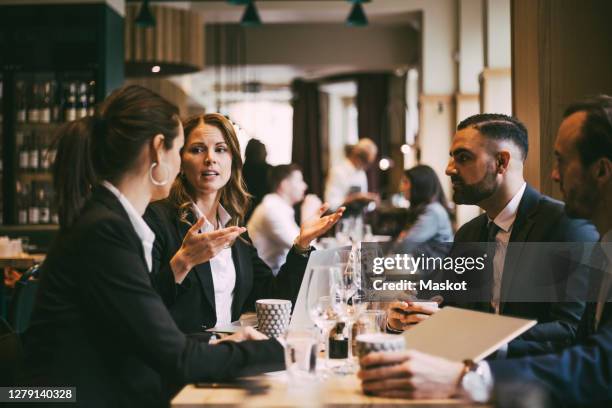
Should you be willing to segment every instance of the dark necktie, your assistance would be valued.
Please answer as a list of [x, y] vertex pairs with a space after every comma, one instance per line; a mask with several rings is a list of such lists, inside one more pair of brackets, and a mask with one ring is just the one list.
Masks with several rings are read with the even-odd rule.
[[486, 306], [486, 310], [490, 312], [495, 312], [491, 302], [493, 298], [494, 278], [495, 274], [494, 258], [496, 250], [496, 238], [497, 234], [500, 230], [500, 227], [496, 225], [493, 221], [489, 221], [487, 228], [487, 255], [489, 262], [489, 267], [487, 277], [488, 281], [486, 286], [488, 301]]
[[496, 222], [491, 221], [488, 223], [487, 230], [487, 242], [496, 242], [496, 236], [498, 232], [499, 232], [501, 228], [494, 223]]

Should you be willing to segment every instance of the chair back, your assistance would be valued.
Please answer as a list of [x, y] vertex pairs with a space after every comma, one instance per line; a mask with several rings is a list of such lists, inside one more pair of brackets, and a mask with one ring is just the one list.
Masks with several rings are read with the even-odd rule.
[[31, 316], [34, 305], [36, 294], [38, 287], [38, 278], [40, 266], [36, 265], [26, 271], [15, 285], [13, 297], [9, 306], [8, 316], [10, 324], [16, 333], [21, 334], [25, 332], [29, 326]]

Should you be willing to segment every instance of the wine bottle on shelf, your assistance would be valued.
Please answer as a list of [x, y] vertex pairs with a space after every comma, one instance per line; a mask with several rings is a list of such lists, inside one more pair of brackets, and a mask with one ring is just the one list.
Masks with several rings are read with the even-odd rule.
[[68, 85], [66, 100], [65, 102], [64, 117], [65, 122], [73, 121], [77, 119], [77, 86], [76, 82], [70, 82]]
[[49, 171], [51, 167], [51, 163], [49, 153], [49, 146], [46, 140], [46, 138], [42, 137], [41, 136], [40, 145], [40, 164], [39, 168], [41, 172], [47, 172]]
[[29, 142], [28, 138], [25, 136], [23, 132], [16, 132], [16, 141], [19, 151], [19, 169], [22, 171], [27, 171], [29, 167], [29, 146], [28, 142]]
[[26, 94], [26, 84], [24, 80], [20, 80], [16, 82], [15, 96], [16, 110], [16, 116], [17, 122], [22, 123], [26, 122], [27, 103]]
[[29, 201], [27, 185], [26, 185], [19, 181], [17, 181], [16, 186], [17, 206], [18, 224], [23, 225], [28, 224], [28, 213]]
[[93, 80], [89, 82], [88, 93], [88, 106], [87, 108], [88, 112], [88, 116], [94, 116], [95, 112], [95, 105], [96, 101], [95, 92], [95, 80], [94, 82]]
[[52, 115], [51, 111], [52, 95], [52, 85], [51, 81], [47, 81], [42, 84], [41, 94], [40, 115], [40, 123], [50, 123]]
[[38, 190], [39, 219], [40, 224], [48, 224], [51, 222], [50, 203], [48, 192], [48, 184], [44, 182]]
[[40, 85], [37, 81], [33, 81], [31, 85], [30, 102], [27, 113], [28, 118], [28, 122], [35, 123], [40, 122]]
[[35, 132], [31, 132], [30, 141], [28, 154], [29, 170], [36, 173], [39, 169], [39, 151], [37, 138], [37, 134]]
[[88, 112], [88, 103], [87, 86], [87, 82], [80, 82], [78, 91], [77, 114], [77, 118], [82, 118], [87, 116]]
[[49, 188], [48, 193], [49, 200], [50, 204], [50, 213], [51, 223], [54, 224], [59, 224], [59, 217], [56, 205], [55, 204], [55, 193], [52, 188]]
[[32, 181], [31, 186], [31, 197], [28, 208], [28, 224], [40, 224], [40, 211], [38, 199], [37, 194], [37, 183]]
[[61, 93], [58, 89], [58, 85], [57, 81], [53, 80], [54, 81], [50, 81], [50, 96], [51, 118], [51, 122], [56, 123], [61, 122], [62, 106], [62, 102]]

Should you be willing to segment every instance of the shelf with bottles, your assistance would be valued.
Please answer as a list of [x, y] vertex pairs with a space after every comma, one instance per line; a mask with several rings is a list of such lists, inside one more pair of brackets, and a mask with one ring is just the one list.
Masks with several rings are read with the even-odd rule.
[[18, 160], [17, 161], [17, 172], [16, 174], [18, 178], [27, 175], [31, 177], [35, 174], [42, 174], [49, 173], [56, 154], [55, 146], [53, 142], [54, 130], [33, 130], [25, 131], [18, 129], [15, 134], [16, 147]]
[[40, 73], [36, 74], [22, 74], [17, 77], [15, 84], [15, 113], [17, 125], [28, 124], [47, 124], [68, 122], [88, 116], [92, 116], [95, 111], [96, 97], [95, 90], [96, 84], [91, 73], [69, 73], [59, 74]]
[[19, 180], [16, 183], [16, 194], [17, 224], [22, 225], [59, 224], [58, 213], [52, 203], [54, 202], [53, 191], [51, 182], [45, 181], [36, 181], [26, 182]]

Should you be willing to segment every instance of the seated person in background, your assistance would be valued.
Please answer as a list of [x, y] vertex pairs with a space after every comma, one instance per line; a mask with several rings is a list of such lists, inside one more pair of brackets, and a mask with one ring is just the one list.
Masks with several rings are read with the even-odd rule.
[[[187, 383], [228, 380], [237, 376], [246, 368], [264, 365], [274, 369], [283, 368], [283, 347], [275, 340], [226, 342], [213, 346], [187, 338], [176, 326], [166, 307], [151, 285], [151, 247], [155, 237], [141, 217], [150, 200], [166, 197], [172, 180], [178, 172], [184, 139], [178, 108], [153, 92], [138, 86], [129, 86], [115, 91], [98, 107], [96, 115], [65, 124], [58, 131], [58, 154], [52, 169], [60, 220], [60, 231], [41, 269], [39, 287], [29, 327], [24, 337], [28, 386], [76, 386], [78, 406], [91, 407], [168, 407], [170, 391], [164, 384], [171, 383], [181, 386]], [[261, 334], [251, 329], [234, 340], [267, 339]]]
[[244, 221], [248, 222], [254, 210], [259, 204], [265, 195], [271, 191], [268, 181], [268, 175], [271, 165], [266, 162], [267, 152], [265, 145], [257, 139], [253, 139], [248, 140], [245, 150], [245, 159], [242, 172], [246, 186], [247, 192], [251, 195], [251, 199]]
[[360, 361], [363, 368], [359, 373], [364, 391], [382, 396], [413, 398], [445, 398], [460, 394], [483, 403], [492, 397], [493, 385], [497, 389], [514, 382], [525, 382], [539, 386], [554, 397], [555, 406], [587, 406], [610, 407], [612, 402], [612, 291], [612, 252], [609, 247], [612, 240], [612, 217], [609, 212], [612, 201], [612, 97], [603, 95], [571, 105], [565, 112], [554, 146], [556, 162], [552, 175], [553, 180], [559, 183], [566, 203], [565, 212], [571, 217], [584, 217], [593, 221], [601, 237], [605, 272], [594, 284], [597, 290], [597, 302], [589, 302], [579, 326], [584, 333], [577, 343], [556, 353], [476, 363], [468, 361], [464, 364], [412, 351], [397, 353], [371, 353]]
[[[488, 283], [483, 289], [483, 297], [488, 296], [489, 301], [466, 301], [461, 307], [537, 320], [538, 324], [508, 345], [508, 356], [551, 352], [571, 344], [575, 341], [579, 321], [585, 306], [584, 302], [571, 294], [578, 292], [578, 286], [586, 286], [588, 270], [582, 266], [560, 261], [556, 253], [544, 254], [535, 261], [533, 256], [524, 256], [530, 248], [507, 245], [514, 242], [595, 242], [599, 238], [594, 226], [585, 220], [570, 218], [564, 213], [564, 204], [539, 193], [525, 182], [523, 169], [528, 150], [527, 129], [515, 118], [499, 114], [478, 114], [466, 119], [459, 124], [451, 145], [450, 157], [446, 172], [451, 178], [456, 204], [477, 204], [486, 212], [463, 225], [456, 233], [450, 257], [462, 248], [462, 243], [495, 242], [494, 249], [486, 268]], [[519, 298], [547, 271], [542, 270], [542, 265], [566, 276], [576, 276], [576, 282], [562, 289], [570, 299], [563, 302], [517, 302], [511, 300]], [[411, 314], [391, 310], [389, 323], [392, 328], [403, 329], [437, 311], [436, 303], [410, 304], [399, 302], [392, 307]]]
[[327, 209], [326, 204], [320, 208], [316, 217], [302, 224], [300, 231], [277, 276], [273, 275], [269, 267], [262, 261], [241, 224], [249, 201], [242, 178], [242, 163], [237, 136], [232, 125], [223, 115], [212, 113], [192, 117], [184, 122], [185, 144], [181, 152], [181, 172], [174, 182], [168, 199], [152, 203], [147, 209], [144, 218], [154, 233], [152, 282], [181, 330], [186, 333], [200, 333], [204, 329], [237, 321], [244, 311], [254, 310], [255, 300], [263, 298], [280, 298], [295, 301], [300, 287], [311, 248], [310, 243], [331, 228], [341, 218], [343, 207], [326, 217], [320, 217]]
[[369, 201], [378, 201], [378, 194], [368, 192], [368, 183], [365, 170], [375, 162], [377, 155], [377, 147], [371, 139], [367, 138], [361, 138], [358, 143], [349, 149], [346, 159], [341, 163], [331, 168], [328, 175], [325, 187], [325, 200], [329, 204], [331, 209], [335, 209], [341, 206], [347, 206], [347, 211], [357, 212], [366, 205]]
[[294, 206], [302, 200], [301, 210], [302, 220], [309, 220], [317, 216], [318, 211], [322, 204], [320, 200], [316, 195], [310, 194], [304, 198], [304, 194], [308, 187], [304, 180], [300, 168], [295, 164], [287, 164], [271, 167], [269, 181], [272, 193], [266, 195], [262, 201], [256, 208], [247, 225], [250, 237], [262, 260], [271, 268], [274, 275], [278, 274], [281, 266], [285, 261], [287, 254], [294, 243], [300, 232], [300, 227], [296, 224]]
[[394, 247], [394, 253], [407, 252], [416, 245], [428, 243], [443, 243], [452, 242], [453, 236], [449, 210], [439, 179], [431, 167], [424, 165], [419, 165], [405, 171], [402, 181], [401, 190], [410, 202], [408, 228], [401, 232]]

